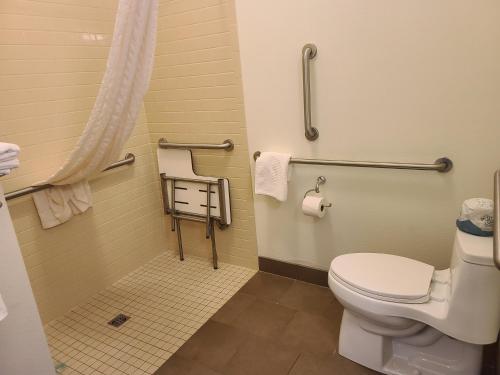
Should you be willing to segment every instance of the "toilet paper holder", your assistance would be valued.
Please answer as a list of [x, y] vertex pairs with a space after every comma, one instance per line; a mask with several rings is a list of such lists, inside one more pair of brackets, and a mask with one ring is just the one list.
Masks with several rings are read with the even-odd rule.
[[[322, 176], [319, 176], [316, 180], [316, 184], [315, 188], [307, 190], [304, 195], [304, 199], [310, 192], [320, 193], [320, 185], [322, 185], [326, 183], [327, 181], [326, 177]], [[325, 205], [325, 207], [332, 207], [332, 203], [327, 204], [329, 205]]]

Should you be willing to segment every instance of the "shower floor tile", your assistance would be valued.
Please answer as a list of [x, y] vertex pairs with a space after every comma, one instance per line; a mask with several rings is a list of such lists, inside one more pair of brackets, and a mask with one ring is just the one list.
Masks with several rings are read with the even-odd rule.
[[[54, 362], [59, 374], [68, 375], [76, 374], [89, 375], [93, 374], [114, 375], [141, 375], [152, 374], [235, 294], [257, 271], [219, 262], [219, 270], [214, 270], [206, 259], [188, 255], [182, 263], [174, 252], [168, 252], [157, 257], [120, 280], [107, 289], [92, 297], [88, 302], [73, 309], [64, 316], [48, 324], [45, 329]], [[130, 317], [124, 324], [116, 328], [107, 323], [119, 314], [123, 314]]]

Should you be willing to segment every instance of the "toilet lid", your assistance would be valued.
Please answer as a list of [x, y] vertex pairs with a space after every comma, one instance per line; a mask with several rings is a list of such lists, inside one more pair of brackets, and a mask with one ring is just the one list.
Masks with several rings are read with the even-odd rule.
[[344, 285], [360, 293], [376, 299], [394, 302], [411, 303], [423, 303], [429, 301], [430, 286], [435, 267], [418, 261], [403, 257], [393, 255], [376, 253], [355, 253], [338, 256], [332, 261], [330, 270], [333, 276]]

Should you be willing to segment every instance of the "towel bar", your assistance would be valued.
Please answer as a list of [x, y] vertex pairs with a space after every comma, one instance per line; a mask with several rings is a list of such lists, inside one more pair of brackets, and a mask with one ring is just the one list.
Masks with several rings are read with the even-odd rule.
[[158, 142], [159, 148], [168, 149], [168, 148], [175, 149], [223, 149], [226, 151], [232, 151], [234, 148], [234, 142], [230, 139], [225, 140], [222, 144], [195, 143], [172, 143], [161, 137]]
[[[289, 159], [291, 164], [327, 165], [334, 166], [341, 166], [360, 167], [375, 168], [398, 169], [415, 170], [436, 171], [444, 173], [449, 172], [453, 167], [453, 162], [449, 158], [443, 157], [438, 159], [433, 164], [417, 163], [384, 162], [362, 161], [336, 160], [314, 159], [293, 158]], [[261, 153], [260, 151], [256, 151], [253, 156], [255, 161], [259, 157]]]
[[[13, 191], [5, 194], [5, 198], [7, 201], [13, 199], [26, 195], [46, 189], [54, 185], [46, 184], [45, 185], [33, 186], [28, 187]], [[110, 166], [103, 170], [103, 172], [111, 170], [119, 167], [124, 165], [133, 164], [135, 160], [135, 155], [131, 153], [127, 153], [124, 159], [118, 161], [110, 165]]]

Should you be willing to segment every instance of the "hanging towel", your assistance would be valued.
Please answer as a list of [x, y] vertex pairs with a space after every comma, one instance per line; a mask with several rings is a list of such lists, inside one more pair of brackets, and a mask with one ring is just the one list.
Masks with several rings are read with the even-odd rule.
[[[95, 102], [87, 124], [76, 146], [59, 170], [45, 181], [38, 183], [57, 185], [44, 194], [33, 195], [43, 225], [48, 228], [66, 221], [71, 217], [68, 210], [85, 211], [90, 205], [89, 189], [74, 184], [93, 178], [118, 159], [124, 145], [130, 136], [142, 105], [144, 96], [148, 89], [155, 55], [158, 0], [119, 0], [112, 40], [105, 73]], [[60, 186], [72, 185], [71, 192], [72, 199], [68, 199], [68, 188]]]
[[71, 219], [75, 215], [81, 214], [89, 209], [92, 205], [92, 199], [90, 187], [87, 181], [83, 181], [71, 185], [67, 185], [52, 187], [33, 193], [33, 197], [41, 222], [43, 228], [48, 229], [64, 223]]
[[8, 315], [7, 310], [7, 309], [4, 303], [1, 294], [0, 296], [0, 321], [1, 321]]
[[291, 156], [290, 154], [277, 153], [271, 152], [262, 152], [256, 162], [255, 171], [255, 193], [261, 195], [267, 195], [273, 197], [279, 201], [286, 201], [288, 189], [287, 190], [288, 177], [289, 163]]
[[20, 149], [18, 145], [6, 143], [0, 143], [0, 175], [5, 175], [10, 174], [12, 169], [19, 167], [19, 162], [18, 157]]

